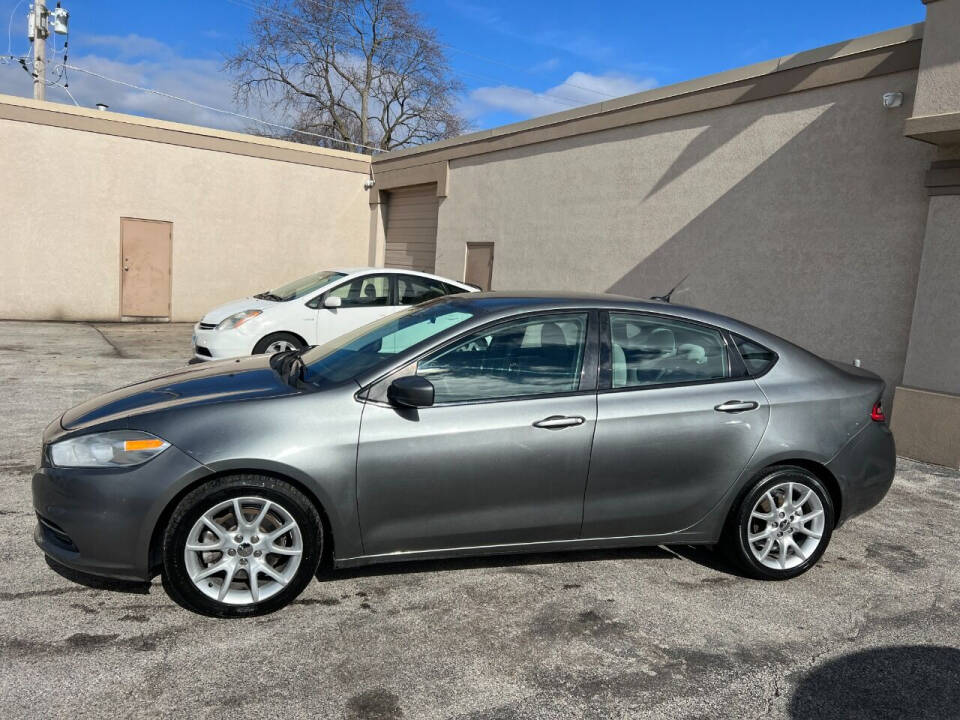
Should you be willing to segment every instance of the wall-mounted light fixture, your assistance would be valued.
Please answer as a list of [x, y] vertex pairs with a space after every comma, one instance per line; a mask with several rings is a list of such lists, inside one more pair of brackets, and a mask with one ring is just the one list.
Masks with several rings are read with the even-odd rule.
[[889, 109], [900, 107], [903, 102], [903, 93], [898, 91], [899, 92], [892, 92], [884, 93], [882, 97], [883, 107]]
[[375, 184], [375, 180], [371, 178], [364, 181], [364, 182], [363, 186], [365, 190], [369, 190], [373, 188]]

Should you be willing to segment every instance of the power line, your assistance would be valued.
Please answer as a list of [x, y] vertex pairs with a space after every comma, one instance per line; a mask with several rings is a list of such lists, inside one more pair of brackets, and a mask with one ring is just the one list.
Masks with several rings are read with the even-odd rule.
[[[326, 29], [321, 26], [291, 15], [258, 4], [253, 0], [225, 0], [230, 3], [251, 11], [265, 13], [282, 19], [291, 24], [305, 24], [322, 29]], [[552, 92], [535, 93], [528, 90], [526, 91], [571, 108], [580, 107], [588, 103], [578, 99], [574, 99]], [[460, 75], [475, 78], [483, 81], [506, 85], [504, 80], [492, 76], [464, 71], [459, 71]], [[333, 36], [344, 45], [363, 52], [367, 49], [352, 39], [337, 36]], [[617, 97], [612, 95], [567, 82], [564, 82], [560, 87], [576, 88], [598, 93], [608, 98]], [[399, 55], [410, 58], [414, 57], [410, 54], [394, 51]], [[426, 41], [426, 37], [406, 33]]]
[[301, 134], [347, 145], [371, 150], [373, 152], [380, 152], [381, 148], [363, 144], [308, 131], [298, 129], [229, 110], [208, 105], [152, 88], [145, 87], [106, 76], [79, 66], [63, 63], [63, 67], [112, 83], [140, 91], [157, 95], [169, 99], [181, 102], [206, 110], [233, 116], [242, 119], [258, 123], [297, 134]]
[[8, 46], [7, 53], [8, 55], [12, 54], [12, 29], [13, 19], [15, 14], [24, 1], [25, 0], [19, 0], [11, 12], [8, 23]]

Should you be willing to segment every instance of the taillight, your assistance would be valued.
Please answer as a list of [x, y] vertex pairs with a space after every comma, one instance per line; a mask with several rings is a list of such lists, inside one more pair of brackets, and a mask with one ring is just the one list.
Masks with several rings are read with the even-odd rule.
[[877, 422], [882, 422], [886, 421], [886, 417], [883, 409], [881, 400], [877, 400], [872, 409], [870, 416], [872, 421]]

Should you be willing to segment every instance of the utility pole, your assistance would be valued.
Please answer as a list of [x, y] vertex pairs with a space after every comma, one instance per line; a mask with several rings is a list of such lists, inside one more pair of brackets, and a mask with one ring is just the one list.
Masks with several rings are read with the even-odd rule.
[[46, 41], [49, 34], [48, 25], [48, 12], [46, 6], [46, 0], [35, 0], [32, 10], [33, 44], [34, 55], [33, 72], [33, 87], [35, 100], [45, 100], [46, 79], [45, 74]]

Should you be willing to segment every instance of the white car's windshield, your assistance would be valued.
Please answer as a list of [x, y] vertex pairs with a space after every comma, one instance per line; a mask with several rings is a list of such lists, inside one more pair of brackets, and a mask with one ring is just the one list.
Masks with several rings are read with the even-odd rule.
[[298, 279], [267, 292], [254, 296], [258, 298], [277, 301], [287, 301], [299, 298], [318, 290], [345, 276], [344, 273], [332, 271], [322, 271]]
[[473, 317], [466, 304], [448, 301], [435, 301], [424, 306], [414, 306], [364, 326], [308, 351], [303, 356], [304, 368], [303, 379], [314, 384], [338, 383], [353, 378], [415, 345]]

